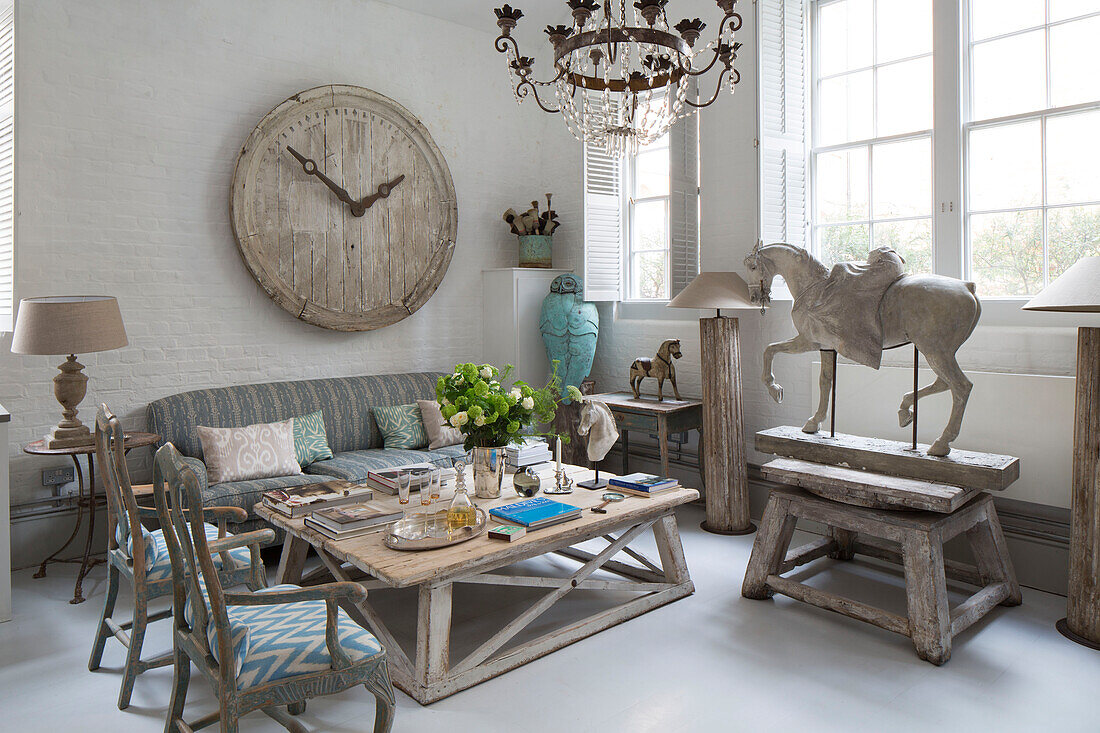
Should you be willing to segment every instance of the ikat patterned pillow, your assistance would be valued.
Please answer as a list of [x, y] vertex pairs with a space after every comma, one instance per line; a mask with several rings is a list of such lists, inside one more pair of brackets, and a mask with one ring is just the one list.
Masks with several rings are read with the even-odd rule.
[[282, 422], [252, 425], [239, 428], [216, 428], [200, 426], [196, 428], [203, 450], [203, 460], [206, 465], [209, 484], [302, 474], [295, 452], [293, 419]]
[[426, 448], [429, 442], [419, 406], [415, 403], [406, 405], [381, 407], [372, 407], [374, 416], [384, 440], [384, 448], [389, 449], [419, 449]]
[[297, 460], [302, 468], [317, 461], [333, 458], [333, 453], [328, 443], [325, 428], [322, 410], [310, 414], [293, 418], [294, 432], [294, 446]]

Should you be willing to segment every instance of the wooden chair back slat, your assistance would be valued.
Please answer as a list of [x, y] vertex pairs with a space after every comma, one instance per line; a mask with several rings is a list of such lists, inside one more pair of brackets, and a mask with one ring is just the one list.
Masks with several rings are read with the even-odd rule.
[[[124, 433], [120, 422], [104, 403], [99, 405], [95, 422], [95, 451], [97, 467], [102, 478], [108, 505], [108, 549], [132, 547], [131, 557], [135, 573], [144, 574], [144, 546], [141, 529], [140, 512], [133, 490], [125, 457], [124, 442]], [[131, 542], [131, 535], [136, 535], [136, 539]]]

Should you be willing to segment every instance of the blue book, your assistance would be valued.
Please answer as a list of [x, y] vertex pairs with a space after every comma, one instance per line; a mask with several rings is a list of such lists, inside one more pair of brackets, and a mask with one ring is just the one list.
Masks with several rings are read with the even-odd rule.
[[494, 517], [529, 528], [536, 528], [576, 518], [581, 515], [581, 508], [548, 499], [544, 497], [535, 497], [491, 509], [489, 513]]
[[654, 493], [678, 487], [678, 480], [645, 473], [632, 473], [625, 476], [610, 478], [609, 485], [646, 493]]

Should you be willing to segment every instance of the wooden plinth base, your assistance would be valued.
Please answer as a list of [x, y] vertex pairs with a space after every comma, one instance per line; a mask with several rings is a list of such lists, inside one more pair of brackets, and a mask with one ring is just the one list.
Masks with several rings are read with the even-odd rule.
[[1063, 618], [1056, 622], [1056, 630], [1068, 639], [1076, 643], [1089, 648], [1100, 651], [1100, 643], [1094, 642], [1073, 632], [1069, 628], [1067, 618]]
[[732, 530], [713, 528], [709, 526], [707, 521], [700, 523], [700, 528], [708, 533], [732, 536], [747, 535], [756, 532], [757, 526], [750, 521], [748, 527], [741, 529], [732, 529]]

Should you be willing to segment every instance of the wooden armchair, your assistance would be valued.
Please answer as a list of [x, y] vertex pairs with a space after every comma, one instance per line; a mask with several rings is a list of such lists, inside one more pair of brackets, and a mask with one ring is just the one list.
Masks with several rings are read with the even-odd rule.
[[[138, 506], [131, 483], [123, 449], [123, 432], [120, 421], [102, 404], [96, 415], [96, 462], [103, 480], [108, 506], [108, 584], [103, 612], [88, 665], [90, 672], [99, 669], [107, 637], [112, 635], [129, 648], [117, 707], [124, 710], [128, 705], [137, 676], [148, 669], [165, 666], [172, 662], [171, 653], [149, 660], [140, 659], [147, 623], [170, 617], [172, 609], [148, 615], [148, 601], [170, 595], [173, 588], [171, 560], [161, 530], [147, 531], [141, 525], [142, 518], [157, 518], [155, 508]], [[227, 520], [242, 521], [248, 515], [240, 508], [220, 507], [203, 509], [202, 519], [217, 521], [218, 527], [200, 522], [215, 548], [223, 550], [215, 562], [226, 586], [246, 584], [255, 590], [267, 585], [256, 536], [249, 545], [226, 535]], [[121, 577], [125, 577], [133, 587], [134, 608], [131, 622], [118, 623], [113, 618]]]
[[[226, 546], [209, 540], [198, 517], [183, 511], [201, 502], [197, 477], [170, 442], [159, 449], [154, 462], [154, 498], [167, 540], [174, 578], [174, 685], [165, 732], [192, 731], [220, 720], [222, 733], [236, 733], [240, 717], [258, 709], [294, 732], [305, 729], [289, 716], [303, 711], [308, 697], [332, 694], [362, 683], [376, 697], [375, 733], [388, 733], [393, 723], [394, 699], [385, 652], [378, 640], [337, 606], [363, 601], [367, 592], [355, 583], [343, 582], [305, 588], [286, 584], [248, 594], [225, 593], [211, 554]], [[219, 698], [219, 710], [191, 723], [184, 722], [183, 715], [192, 662], [210, 682]], [[270, 529], [247, 534], [274, 535]]]

